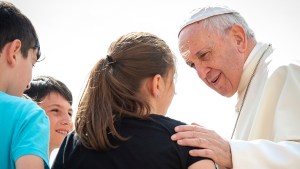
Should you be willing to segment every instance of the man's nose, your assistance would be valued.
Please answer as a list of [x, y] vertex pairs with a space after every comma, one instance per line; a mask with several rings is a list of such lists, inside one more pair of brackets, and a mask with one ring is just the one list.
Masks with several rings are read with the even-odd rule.
[[198, 75], [201, 80], [205, 81], [206, 78], [208, 73], [209, 73], [210, 69], [210, 68], [204, 65], [202, 65], [198, 64], [197, 66], [196, 64], [196, 70]]

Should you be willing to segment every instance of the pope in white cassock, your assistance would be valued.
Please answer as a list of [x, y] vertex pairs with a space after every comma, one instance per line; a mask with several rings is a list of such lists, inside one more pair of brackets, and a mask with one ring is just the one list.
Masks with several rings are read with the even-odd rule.
[[281, 169], [285, 168], [292, 169], [300, 169], [300, 60], [286, 60], [287, 56], [279, 56], [270, 44], [256, 41], [254, 34], [245, 21], [238, 12], [228, 8], [215, 6], [216, 7], [209, 7], [199, 8], [192, 11], [185, 21], [179, 32], [179, 47], [181, 54], [188, 65], [195, 69], [203, 82], [221, 95], [228, 97], [233, 96], [237, 91], [238, 97], [238, 101], [236, 106], [237, 118], [231, 141], [222, 138], [216, 133], [197, 124], [193, 125], [179, 126], [174, 129], [179, 133], [172, 136], [172, 140], [177, 140], [178, 144], [192, 146], [202, 148], [191, 151], [190, 154], [194, 156], [201, 156], [213, 159], [220, 168], [249, 169]]

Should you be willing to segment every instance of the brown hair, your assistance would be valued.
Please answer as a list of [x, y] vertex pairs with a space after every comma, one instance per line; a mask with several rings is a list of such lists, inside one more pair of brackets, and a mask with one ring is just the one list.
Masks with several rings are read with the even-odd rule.
[[38, 37], [36, 33], [35, 29], [30, 20], [17, 8], [11, 3], [10, 2], [0, 1], [0, 54], [6, 44], [15, 40], [15, 39], [19, 39], [22, 43], [21, 48], [21, 52], [24, 58], [27, 58], [29, 49], [33, 48], [38, 50], [37, 53], [37, 60], [39, 59], [41, 54], [40, 51], [40, 47]]
[[116, 147], [108, 139], [109, 134], [113, 137], [120, 140], [127, 140], [116, 131], [114, 124], [117, 120], [125, 116], [140, 118], [146, 118], [150, 111], [150, 106], [147, 102], [146, 98], [138, 94], [144, 79], [154, 76], [158, 74], [163, 77], [167, 77], [169, 71], [173, 69], [175, 71], [175, 59], [173, 54], [166, 43], [158, 37], [152, 34], [144, 32], [133, 32], [122, 36], [110, 45], [107, 57], [99, 60], [95, 65], [91, 72], [82, 96], [79, 103], [75, 124], [76, 132], [81, 137], [81, 142], [85, 147], [97, 150], [105, 150]]

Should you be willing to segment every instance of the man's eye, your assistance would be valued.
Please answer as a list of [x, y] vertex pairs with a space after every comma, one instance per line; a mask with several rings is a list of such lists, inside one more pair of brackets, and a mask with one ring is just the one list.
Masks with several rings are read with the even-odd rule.
[[192, 68], [196, 67], [194, 66], [196, 65], [192, 62], [189, 61], [185, 63]]
[[208, 53], [210, 52], [207, 52], [203, 53], [199, 55], [198, 54], [198, 58], [202, 60], [206, 60], [208, 56]]
[[195, 64], [193, 63], [191, 63], [190, 66], [191, 68], [195, 68]]

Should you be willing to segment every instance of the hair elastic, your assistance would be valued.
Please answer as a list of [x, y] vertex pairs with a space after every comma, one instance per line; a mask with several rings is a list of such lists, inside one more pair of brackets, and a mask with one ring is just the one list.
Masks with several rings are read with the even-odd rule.
[[107, 55], [106, 60], [107, 60], [109, 65], [115, 63], [116, 61], [109, 55]]

